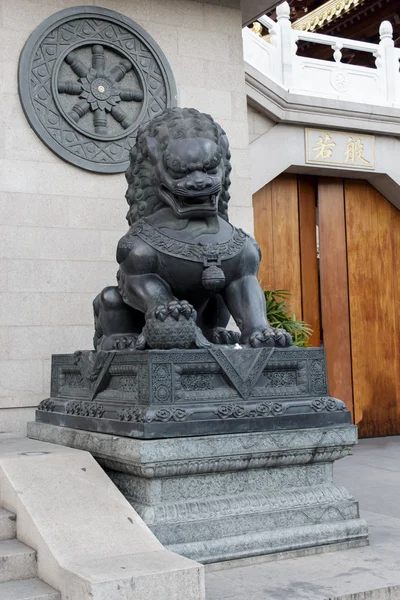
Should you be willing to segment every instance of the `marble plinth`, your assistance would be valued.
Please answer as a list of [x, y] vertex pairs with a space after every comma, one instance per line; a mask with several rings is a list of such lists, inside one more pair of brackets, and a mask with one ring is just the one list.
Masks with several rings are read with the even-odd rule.
[[348, 455], [357, 440], [356, 426], [342, 425], [329, 427], [149, 440], [130, 438], [78, 430], [37, 422], [28, 424], [28, 437], [90, 451], [160, 541], [168, 549], [203, 563], [214, 562], [348, 542], [353, 546], [368, 544], [367, 524], [359, 517], [358, 503], [345, 488], [335, 484], [333, 478], [333, 462]]

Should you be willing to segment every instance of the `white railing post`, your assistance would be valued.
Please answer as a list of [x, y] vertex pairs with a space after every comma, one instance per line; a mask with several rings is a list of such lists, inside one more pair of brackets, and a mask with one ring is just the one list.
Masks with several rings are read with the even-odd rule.
[[[284, 2], [276, 8], [277, 23], [265, 15], [258, 20], [268, 29], [270, 36], [263, 39], [246, 29], [243, 36], [246, 60], [254, 67], [290, 92], [330, 98], [341, 99], [364, 103], [374, 103], [378, 105], [400, 107], [400, 49], [395, 47], [393, 40], [393, 28], [389, 21], [382, 22], [379, 29], [380, 39], [379, 44], [343, 38], [307, 31], [293, 29], [290, 20], [290, 8], [288, 2]], [[319, 59], [297, 56], [297, 42], [311, 43], [332, 47], [334, 63]], [[374, 55], [376, 70], [372, 67], [352, 65], [342, 62], [342, 49], [349, 49]]]
[[269, 41], [274, 51], [274, 59], [272, 65], [272, 71], [274, 79], [283, 85], [282, 76], [282, 68], [281, 63], [282, 59], [281, 40], [281, 32], [280, 28], [277, 23], [270, 18], [265, 15], [258, 18], [258, 20], [263, 26], [267, 28], [269, 33], [270, 37]]
[[334, 52], [333, 53], [333, 57], [336, 64], [341, 63], [342, 57], [342, 55], [343, 43], [336, 39], [334, 43], [331, 47]]
[[282, 81], [285, 88], [290, 89], [293, 84], [293, 75], [294, 59], [296, 52], [296, 45], [294, 41], [293, 31], [291, 27], [290, 16], [290, 5], [285, 1], [276, 8], [277, 21], [280, 31], [281, 61], [282, 61]]
[[396, 50], [394, 46], [393, 35], [393, 27], [389, 21], [383, 21], [380, 26], [379, 30], [380, 40], [379, 47], [381, 50], [381, 54], [382, 66], [385, 74], [386, 88], [386, 101], [393, 104], [396, 100], [396, 92], [398, 84], [399, 74], [399, 64]]

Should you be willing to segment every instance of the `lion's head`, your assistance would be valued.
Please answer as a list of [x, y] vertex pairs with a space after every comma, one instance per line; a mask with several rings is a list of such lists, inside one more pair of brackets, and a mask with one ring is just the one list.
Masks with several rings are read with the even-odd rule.
[[228, 191], [230, 184], [229, 174], [231, 170], [229, 146], [226, 134], [210, 115], [191, 109], [177, 107], [168, 109], [155, 118], [139, 128], [136, 142], [130, 153], [130, 165], [125, 173], [129, 186], [125, 196], [130, 207], [127, 216], [130, 225], [142, 217], [152, 214], [166, 205], [170, 206], [178, 218], [205, 217], [217, 213], [228, 221], [227, 209], [230, 196]]

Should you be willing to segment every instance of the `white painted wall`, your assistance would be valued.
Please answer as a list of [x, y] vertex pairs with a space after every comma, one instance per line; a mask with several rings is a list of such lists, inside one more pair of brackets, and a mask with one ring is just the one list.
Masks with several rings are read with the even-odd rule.
[[[0, 0], [0, 184], [0, 431], [25, 432], [25, 422], [34, 418], [34, 408], [49, 392], [51, 354], [91, 348], [93, 334], [91, 304], [93, 297], [106, 285], [114, 284], [116, 270], [115, 249], [118, 238], [126, 232], [125, 175], [100, 175], [87, 172], [64, 162], [45, 147], [30, 128], [23, 114], [18, 96], [17, 81], [18, 57], [28, 36], [46, 17], [63, 8], [92, 4], [88, 0]], [[232, 146], [233, 173], [231, 220], [251, 232], [252, 216], [248, 153], [247, 109], [244, 82], [240, 0], [193, 1], [189, 0], [99, 0], [93, 4], [118, 11], [136, 21], [151, 34], [166, 54], [176, 78], [180, 105], [193, 107], [211, 113], [226, 130]]]

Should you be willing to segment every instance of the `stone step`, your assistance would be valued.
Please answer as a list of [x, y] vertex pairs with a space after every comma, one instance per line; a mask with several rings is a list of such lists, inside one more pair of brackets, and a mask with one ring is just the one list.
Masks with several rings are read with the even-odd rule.
[[16, 516], [12, 513], [4, 509], [0, 508], [0, 541], [8, 540], [16, 537]]
[[[26, 579], [36, 577], [37, 571], [36, 552], [18, 540], [12, 539], [0, 542], [0, 583], [13, 580]], [[5, 600], [3, 596], [0, 595], [1, 600]]]
[[23, 580], [0, 583], [0, 600], [61, 600], [61, 594], [38, 578], [32, 578]]

